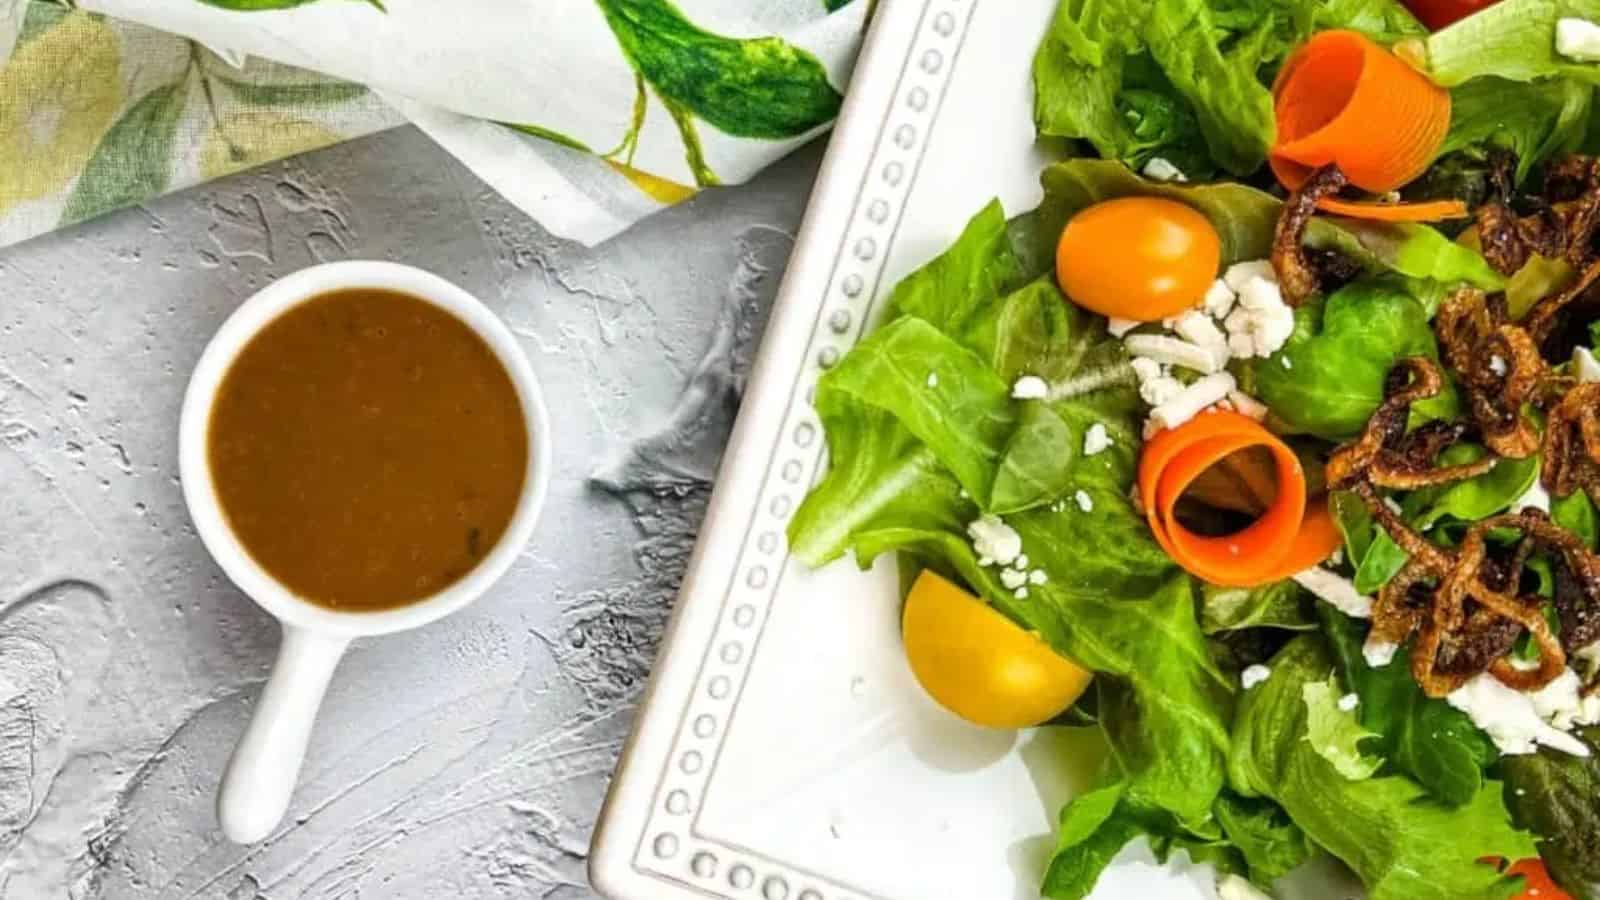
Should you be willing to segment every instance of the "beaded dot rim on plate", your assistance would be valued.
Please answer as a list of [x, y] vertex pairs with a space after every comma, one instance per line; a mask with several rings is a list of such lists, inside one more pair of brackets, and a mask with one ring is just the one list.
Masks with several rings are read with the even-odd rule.
[[792, 389], [787, 419], [756, 504], [766, 524], [751, 528], [710, 646], [715, 649], [705, 660], [671, 756], [672, 761], [644, 834], [652, 836], [635, 857], [636, 868], [685, 884], [710, 897], [758, 897], [762, 900], [846, 900], [863, 892], [844, 885], [829, 885], [748, 849], [725, 846], [698, 835], [693, 828], [713, 765], [752, 662], [768, 607], [788, 560], [771, 561], [783, 547], [783, 528], [821, 463], [824, 447], [812, 404], [817, 377], [837, 364], [868, 324], [898, 227], [897, 212], [903, 208], [961, 43], [975, 0], [943, 0], [937, 13], [926, 0], [921, 27], [908, 50], [888, 115], [878, 135], [865, 178], [827, 283], [830, 289], [818, 314], [805, 364]]

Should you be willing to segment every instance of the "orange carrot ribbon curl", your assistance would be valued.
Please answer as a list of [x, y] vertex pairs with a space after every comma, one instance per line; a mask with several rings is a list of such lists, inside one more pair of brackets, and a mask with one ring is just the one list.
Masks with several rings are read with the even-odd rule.
[[[1281, 69], [1273, 89], [1277, 136], [1268, 161], [1279, 181], [1291, 190], [1300, 186], [1316, 168], [1335, 163], [1353, 185], [1376, 195], [1395, 190], [1421, 175], [1436, 156], [1449, 128], [1452, 107], [1449, 93], [1389, 51], [1355, 31], [1336, 30], [1319, 33], [1293, 53]], [[1466, 216], [1466, 205], [1458, 200], [1417, 203], [1355, 202], [1329, 198], [1318, 203], [1322, 210], [1351, 217], [1392, 221], [1428, 221]]]
[[[1208, 582], [1227, 587], [1252, 587], [1277, 581], [1322, 562], [1342, 543], [1324, 496], [1308, 502], [1305, 473], [1298, 458], [1289, 447], [1254, 420], [1234, 412], [1214, 410], [1202, 413], [1180, 426], [1160, 432], [1144, 445], [1138, 476], [1139, 495], [1150, 527], [1162, 548], [1186, 570]], [[1258, 446], [1270, 452], [1276, 471], [1276, 496], [1257, 520], [1239, 532], [1221, 537], [1202, 536], [1189, 530], [1176, 519], [1175, 508], [1179, 499], [1203, 473], [1235, 452]]]

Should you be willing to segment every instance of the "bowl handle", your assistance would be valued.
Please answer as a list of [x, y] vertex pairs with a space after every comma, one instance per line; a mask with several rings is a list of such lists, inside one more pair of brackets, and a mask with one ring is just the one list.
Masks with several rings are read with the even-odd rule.
[[319, 707], [333, 673], [349, 642], [348, 638], [322, 635], [285, 623], [278, 657], [248, 726], [235, 749], [222, 779], [217, 806], [218, 819], [225, 837], [234, 842], [244, 844], [260, 841], [272, 832], [288, 808]]

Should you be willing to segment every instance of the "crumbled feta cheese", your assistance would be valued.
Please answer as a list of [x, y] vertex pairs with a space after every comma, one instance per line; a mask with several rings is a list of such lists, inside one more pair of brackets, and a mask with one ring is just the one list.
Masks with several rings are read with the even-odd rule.
[[1074, 493], [1073, 498], [1075, 503], [1082, 512], [1091, 512], [1094, 508], [1094, 503], [1092, 498], [1086, 491], [1079, 489]]
[[1029, 565], [1029, 557], [1024, 553], [1018, 555], [1013, 562], [1012, 566], [1020, 570], [1026, 570]]
[[1496, 355], [1491, 355], [1489, 362], [1489, 368], [1492, 373], [1497, 376], [1504, 377], [1509, 371], [1507, 362], [1502, 356]]
[[1325, 565], [1336, 566], [1343, 564], [1345, 559], [1343, 547], [1337, 547], [1325, 562]]
[[1352, 712], [1359, 704], [1359, 696], [1353, 693], [1349, 693], [1340, 698], [1337, 705], [1340, 710], [1346, 712]]
[[1165, 335], [1137, 334], [1129, 336], [1124, 340], [1129, 353], [1134, 356], [1152, 359], [1159, 363], [1178, 366], [1205, 374], [1220, 371], [1227, 362], [1227, 353], [1223, 348], [1202, 346], [1185, 340]]
[[1047, 398], [1049, 391], [1048, 383], [1043, 379], [1034, 375], [1023, 375], [1014, 383], [1011, 394], [1013, 398], [1029, 400]]
[[1582, 682], [1576, 672], [1569, 668], [1542, 688], [1527, 695], [1532, 703], [1537, 714], [1558, 729], [1569, 730], [1578, 724], [1592, 724], [1580, 721], [1584, 713], [1581, 695]]
[[1582, 61], [1600, 61], [1600, 25], [1581, 18], [1562, 18], [1557, 21], [1555, 39], [1557, 53], [1570, 59]]
[[1011, 568], [1001, 569], [1000, 575], [1000, 579], [1003, 585], [1009, 590], [1013, 590], [1026, 584], [1027, 577], [1025, 573]]
[[1253, 278], [1241, 289], [1238, 305], [1223, 323], [1228, 333], [1228, 347], [1235, 357], [1268, 357], [1281, 348], [1293, 332], [1295, 323], [1293, 309], [1283, 302], [1281, 294], [1276, 284]]
[[1547, 513], [1550, 511], [1552, 499], [1540, 480], [1536, 477], [1527, 490], [1511, 504], [1510, 511], [1515, 514], [1526, 509], [1536, 509]]
[[1172, 320], [1171, 329], [1181, 337], [1197, 345], [1226, 355], [1227, 337], [1218, 327], [1210, 316], [1198, 310], [1190, 310]]
[[1155, 406], [1149, 420], [1159, 428], [1173, 428], [1191, 419], [1202, 410], [1220, 401], [1237, 387], [1234, 376], [1226, 372], [1219, 372], [1207, 376], [1186, 387], [1178, 394]]
[[1139, 390], [1141, 399], [1153, 407], [1158, 407], [1174, 400], [1183, 394], [1186, 388], [1184, 384], [1175, 378], [1165, 375], [1142, 381]]
[[1160, 364], [1150, 359], [1136, 357], [1130, 360], [1130, 365], [1139, 381], [1146, 381], [1165, 376], [1167, 372]]
[[1112, 446], [1113, 442], [1106, 429], [1102, 423], [1093, 423], [1085, 433], [1083, 445], [1083, 455], [1088, 456], [1093, 456]]
[[936, 373], [931, 372], [927, 375], [926, 382], [927, 387], [932, 388], [937, 387], [939, 380]]
[[988, 558], [1003, 565], [1010, 565], [1022, 551], [1021, 538], [1017, 532], [997, 516], [990, 514], [985, 514], [967, 525], [967, 532], [973, 542], [974, 548], [979, 556]]
[[994, 558], [987, 556], [979, 556], [977, 562], [980, 567], [986, 568], [994, 565]]
[[1017, 599], [1027, 599], [1029, 592], [1026, 587], [1018, 587], [1013, 592], [1013, 596]]
[[1236, 263], [1228, 267], [1222, 278], [1226, 286], [1236, 294], [1240, 293], [1248, 282], [1259, 279], [1275, 284], [1278, 278], [1269, 259], [1260, 259]]
[[1544, 721], [1540, 716], [1531, 696], [1508, 687], [1488, 673], [1482, 673], [1445, 697], [1450, 705], [1466, 713], [1471, 720], [1483, 730], [1503, 753], [1517, 755], [1533, 753], [1540, 744], [1580, 757], [1589, 756], [1589, 750], [1582, 741]]
[[1048, 582], [1048, 575], [1043, 569], [1035, 569], [1029, 573], [1029, 583], [1036, 586], [1043, 585]]
[[1400, 503], [1391, 496], [1385, 496], [1382, 501], [1384, 506], [1391, 512], [1397, 515], [1404, 515], [1404, 510]]
[[1227, 398], [1233, 409], [1241, 414], [1258, 421], [1265, 419], [1269, 411], [1267, 406], [1253, 397], [1238, 390], [1234, 390], [1229, 393]]
[[1270, 677], [1271, 671], [1269, 667], [1259, 664], [1255, 664], [1245, 668], [1241, 674], [1241, 684], [1244, 689], [1248, 690], [1266, 681]]
[[1292, 360], [1285, 356], [1280, 359], [1281, 367], [1287, 370], [1291, 370], [1293, 366]]
[[1144, 176], [1153, 180], [1183, 182], [1188, 180], [1184, 173], [1168, 160], [1161, 157], [1152, 157], [1145, 165], [1141, 171]]
[[1216, 881], [1216, 891], [1218, 900], [1272, 900], [1272, 896], [1255, 887], [1247, 878], [1233, 874], [1221, 874]]
[[1572, 361], [1573, 371], [1579, 381], [1585, 383], [1600, 382], [1600, 363], [1589, 348], [1579, 347], [1574, 350]]
[[1115, 317], [1108, 317], [1107, 328], [1110, 335], [1117, 338], [1121, 338], [1144, 323], [1138, 320]]
[[1363, 655], [1368, 665], [1374, 668], [1383, 668], [1392, 663], [1399, 649], [1398, 643], [1369, 638], [1363, 648]]
[[1233, 307], [1236, 297], [1234, 290], [1222, 278], [1215, 280], [1207, 290], [1202, 301], [1202, 305], [1206, 313], [1215, 319], [1220, 321], [1226, 317]]
[[1373, 599], [1358, 592], [1351, 580], [1318, 566], [1307, 569], [1291, 576], [1295, 582], [1345, 614], [1357, 618], [1371, 618]]

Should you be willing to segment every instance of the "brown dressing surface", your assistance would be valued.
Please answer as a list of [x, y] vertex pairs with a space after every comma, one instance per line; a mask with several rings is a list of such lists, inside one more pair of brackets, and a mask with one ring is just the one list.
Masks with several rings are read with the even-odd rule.
[[517, 391], [503, 365], [484, 341], [452, 314], [410, 295], [362, 288], [329, 293], [299, 304], [270, 323], [245, 346], [225, 375], [210, 414], [208, 453], [215, 489], [226, 520], [254, 561], [292, 592], [319, 605], [345, 611], [372, 611], [402, 606], [432, 595], [466, 575], [501, 540], [517, 505], [528, 463], [527, 429]]

